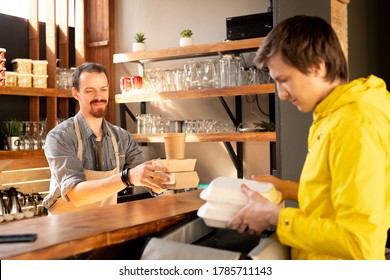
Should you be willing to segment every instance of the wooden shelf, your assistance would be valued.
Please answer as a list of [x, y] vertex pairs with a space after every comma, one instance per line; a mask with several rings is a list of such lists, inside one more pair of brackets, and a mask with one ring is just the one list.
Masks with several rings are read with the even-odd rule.
[[23, 87], [7, 86], [0, 86], [0, 95], [15, 95], [19, 96], [40, 97], [54, 97], [69, 98], [73, 98], [72, 94], [70, 89], [47, 88], [27, 88]]
[[195, 90], [176, 91], [148, 93], [138, 92], [131, 93], [127, 94], [115, 94], [115, 103], [124, 103], [145, 102], [162, 100], [179, 99], [204, 98], [226, 96], [250, 95], [255, 94], [269, 94], [275, 92], [275, 88], [274, 84], [259, 84], [255, 85], [250, 85], [234, 87], [216, 88], [207, 88]]
[[[186, 143], [205, 142], [248, 142], [252, 141], [263, 142], [276, 142], [276, 132], [228, 132], [226, 133], [190, 133], [186, 135]], [[163, 134], [132, 134], [132, 138], [136, 141], [140, 143], [164, 143]]]
[[44, 152], [45, 151], [41, 149], [39, 150], [22, 150], [12, 151], [4, 150], [0, 150], [0, 160], [4, 160], [4, 159], [8, 160], [13, 159], [26, 159], [31, 158], [35, 159], [40, 158], [45, 158]]
[[169, 48], [156, 50], [152, 50], [140, 52], [121, 53], [113, 55], [113, 63], [135, 62], [139, 62], [160, 61], [178, 59], [184, 59], [190, 57], [197, 57], [217, 55], [221, 53], [243, 51], [256, 51], [263, 42], [265, 38], [261, 37], [259, 38], [247, 39], [243, 40], [231, 41], [207, 44], [197, 45], [185, 47]]

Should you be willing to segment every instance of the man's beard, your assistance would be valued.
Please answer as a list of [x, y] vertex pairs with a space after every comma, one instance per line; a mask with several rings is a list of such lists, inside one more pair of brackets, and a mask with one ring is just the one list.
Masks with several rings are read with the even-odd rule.
[[102, 102], [102, 101], [106, 103], [106, 107], [105, 108], [101, 108], [97, 110], [91, 110], [90, 114], [96, 118], [104, 118], [106, 116], [107, 110], [107, 100], [93, 100], [90, 102], [91, 106], [94, 102]]

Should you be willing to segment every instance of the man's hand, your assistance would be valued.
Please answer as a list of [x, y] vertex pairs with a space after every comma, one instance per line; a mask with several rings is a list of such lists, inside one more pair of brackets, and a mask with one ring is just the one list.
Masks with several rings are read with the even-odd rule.
[[130, 182], [134, 185], [140, 186], [144, 186], [149, 188], [155, 193], [160, 194], [165, 191], [164, 182], [168, 182], [170, 179], [168, 175], [163, 172], [167, 171], [165, 167], [160, 166], [152, 164], [152, 161], [148, 161], [135, 167], [130, 170], [129, 175]]
[[278, 222], [279, 212], [282, 206], [273, 203], [269, 201], [260, 194], [254, 191], [249, 188], [244, 184], [242, 184], [241, 187], [242, 192], [249, 198], [248, 203], [235, 215], [228, 221], [227, 227], [231, 229], [235, 229], [242, 234], [247, 228], [249, 234], [259, 234], [268, 228], [272, 226], [276, 226]]

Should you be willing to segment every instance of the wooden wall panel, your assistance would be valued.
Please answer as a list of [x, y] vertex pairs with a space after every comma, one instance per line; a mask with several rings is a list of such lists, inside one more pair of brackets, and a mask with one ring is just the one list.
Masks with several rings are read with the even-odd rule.
[[[69, 16], [68, 7], [68, 0], [60, 0], [59, 5], [59, 9], [60, 13], [59, 17], [59, 50], [58, 48], [60, 62], [58, 67], [65, 68], [69, 68], [69, 33], [68, 14]], [[62, 118], [69, 118], [69, 98], [59, 98], [58, 103], [59, 107], [58, 116]]]
[[75, 0], [75, 37], [76, 59], [76, 66], [80, 65], [86, 61], [85, 48], [85, 37], [86, 33], [85, 24], [85, 0]]
[[[46, 58], [48, 62], [48, 73], [56, 73], [56, 64], [57, 54], [56, 45], [57, 41], [56, 30], [56, 1], [47, 1], [47, 5], [46, 30]], [[46, 123], [47, 127], [47, 131], [51, 130], [56, 124], [57, 118], [57, 97], [51, 97], [47, 99], [47, 121]], [[48, 87], [52, 88], [56, 88], [56, 75], [49, 75], [47, 83]]]
[[331, 0], [331, 24], [338, 36], [344, 50], [345, 54], [348, 60], [348, 19], [347, 6], [349, 2], [349, 0]]
[[[30, 0], [29, 28], [29, 58], [35, 60], [40, 60], [39, 53], [40, 44], [39, 39], [39, 31], [38, 8], [38, 0]], [[39, 97], [29, 97], [29, 119], [33, 121], [38, 121], [40, 118], [40, 108]]]
[[106, 67], [109, 76], [110, 92], [108, 110], [106, 118], [110, 122], [115, 123], [115, 94], [114, 90], [115, 80], [115, 69], [112, 61], [115, 47], [114, 43], [115, 41], [115, 25], [114, 12], [115, 14], [114, 0], [92, 0], [84, 2], [86, 4], [85, 8], [86, 14], [85, 14], [87, 30], [87, 34], [85, 36], [86, 44], [86, 60], [99, 63]]

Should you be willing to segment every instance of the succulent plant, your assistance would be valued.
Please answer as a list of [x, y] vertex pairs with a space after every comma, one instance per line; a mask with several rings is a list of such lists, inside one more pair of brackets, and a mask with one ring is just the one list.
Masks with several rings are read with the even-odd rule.
[[180, 36], [183, 37], [188, 37], [188, 38], [192, 36], [193, 34], [193, 32], [189, 29], [183, 29], [185, 30], [181, 31]]
[[144, 43], [146, 39], [145, 34], [143, 32], [139, 32], [135, 34], [134, 38], [136, 41], [136, 42], [140, 43]]

